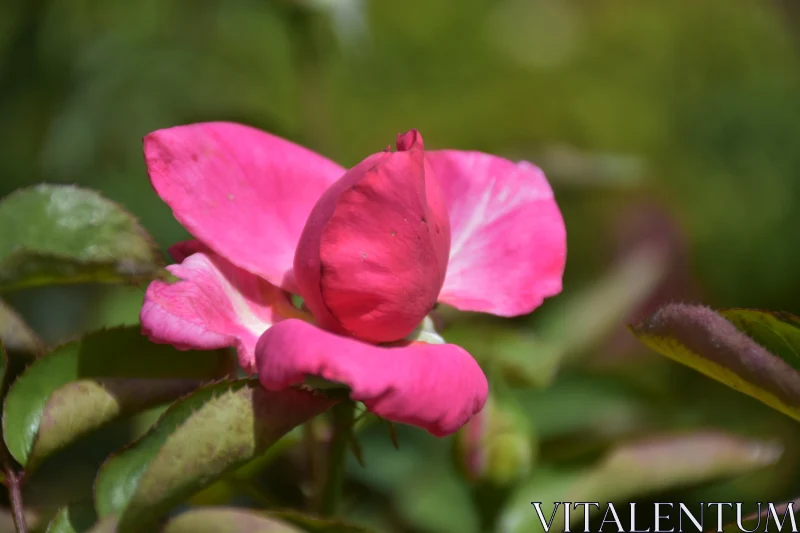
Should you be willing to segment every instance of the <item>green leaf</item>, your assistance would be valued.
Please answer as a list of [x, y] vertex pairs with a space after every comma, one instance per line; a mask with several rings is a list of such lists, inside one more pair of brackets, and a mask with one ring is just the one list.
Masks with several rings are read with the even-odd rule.
[[199, 508], [188, 511], [171, 520], [165, 528], [163, 533], [296, 533], [302, 531], [313, 533], [368, 533], [367, 529], [339, 521], [325, 519], [290, 511], [263, 512], [227, 507], [215, 507], [211, 508]]
[[[12, 372], [12, 362], [9, 357], [1, 338], [0, 341], [0, 407], [4, 404], [6, 397], [8, 386]], [[0, 475], [4, 482], [6, 473], [3, 469], [0, 469]], [[4, 443], [0, 443], [2, 447], [2, 452], [6, 454], [7, 447]]]
[[9, 363], [8, 356], [4, 344], [0, 338], [0, 401], [5, 397], [7, 376], [9, 369]]
[[[640, 324], [629, 328], [642, 342], [654, 350], [754, 398], [800, 421], [800, 375], [792, 348], [798, 336], [796, 318], [786, 314], [769, 314], [756, 311], [738, 310], [726, 311], [737, 324], [742, 324], [744, 332], [739, 330], [733, 323], [709, 308], [679, 304], [669, 304]], [[747, 334], [749, 333], [769, 346], [784, 348], [773, 354]]]
[[[0, 340], [0, 406], [2, 406], [5, 400], [9, 377], [11, 370], [10, 366], [11, 362], [1, 339]], [[0, 453], [4, 459], [8, 457], [7, 447], [5, 443], [0, 443]], [[6, 472], [4, 468], [0, 468], [0, 478], [4, 483], [6, 479]]]
[[[619, 502], [657, 492], [741, 474], [774, 463], [780, 458], [781, 449], [774, 444], [748, 440], [738, 436], [716, 432], [699, 432], [685, 435], [653, 437], [623, 445], [613, 450], [599, 462], [587, 468], [567, 470], [541, 469], [526, 483], [517, 490], [501, 514], [498, 530], [502, 533], [531, 533], [544, 531], [531, 502], [540, 502], [546, 521], [550, 518], [555, 502], [600, 502], [601, 508], [608, 502]], [[559, 508], [551, 531], [561, 531], [564, 519], [563, 508]], [[570, 512], [572, 520], [582, 520], [583, 512], [579, 510]]]
[[91, 503], [81, 503], [79, 504], [71, 504], [61, 508], [51, 520], [47, 527], [46, 533], [85, 533], [94, 525], [97, 519], [94, 509]]
[[796, 370], [800, 371], [800, 317], [784, 312], [736, 308], [719, 310], [719, 313], [771, 353], [781, 358]]
[[43, 459], [83, 435], [115, 419], [174, 399], [189, 392], [204, 383], [227, 374], [232, 370], [231, 357], [224, 351], [180, 351], [170, 346], [154, 344], [141, 334], [139, 325], [95, 332], [79, 340], [67, 343], [34, 361], [12, 386], [5, 401], [3, 420], [5, 442], [14, 458], [29, 471], [34, 469]]
[[39, 355], [45, 350], [45, 346], [42, 340], [38, 337], [18, 314], [9, 306], [0, 299], [0, 339], [9, 351], [35, 355]]
[[209, 508], [188, 511], [171, 520], [165, 528], [163, 533], [299, 533], [301, 530], [263, 514], [234, 508]]
[[143, 437], [129, 448], [108, 460], [101, 469], [95, 483], [95, 504], [100, 516], [117, 515], [119, 533], [147, 530], [175, 505], [230, 471], [257, 457], [291, 429], [329, 408], [335, 401], [308, 392], [292, 389], [279, 392], [267, 392], [254, 378], [218, 383], [206, 386], [173, 404], [154, 427]]
[[87, 533], [118, 533], [117, 528], [117, 522], [115, 516], [109, 516], [99, 520], [92, 528], [87, 531]]
[[160, 256], [151, 238], [134, 217], [120, 206], [95, 192], [69, 185], [42, 185], [20, 190], [0, 200], [0, 226], [3, 230], [0, 239], [0, 290], [5, 291], [48, 284], [62, 284], [88, 282], [135, 282], [155, 277], [163, 265]]
[[317, 517], [290, 510], [281, 510], [279, 511], [269, 511], [264, 515], [284, 521], [310, 533], [370, 533], [369, 530], [363, 527], [338, 520]]

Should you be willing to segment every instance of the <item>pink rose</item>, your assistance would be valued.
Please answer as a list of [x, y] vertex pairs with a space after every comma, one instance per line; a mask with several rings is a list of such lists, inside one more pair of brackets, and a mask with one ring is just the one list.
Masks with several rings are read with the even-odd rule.
[[[141, 314], [144, 333], [155, 342], [172, 344], [180, 348], [211, 349], [235, 345], [243, 370], [256, 373], [265, 389], [277, 390], [296, 385], [313, 375], [349, 386], [351, 399], [363, 402], [373, 413], [391, 420], [416, 425], [440, 436], [456, 431], [484, 406], [488, 391], [487, 379], [474, 359], [459, 346], [405, 340], [439, 301], [462, 310], [513, 316], [527, 314], [560, 290], [566, 255], [566, 234], [561, 214], [542, 171], [527, 162], [514, 163], [485, 153], [448, 150], [424, 152], [422, 137], [415, 129], [398, 137], [396, 153], [388, 150], [371, 155], [348, 171], [321, 156], [285, 140], [246, 126], [229, 123], [203, 123], [154, 131], [143, 140], [146, 162], [153, 187], [196, 240], [177, 244], [169, 250], [178, 263], [167, 268], [182, 281], [170, 284], [156, 280], [148, 288]], [[310, 312], [294, 308], [289, 293], [300, 294]]]

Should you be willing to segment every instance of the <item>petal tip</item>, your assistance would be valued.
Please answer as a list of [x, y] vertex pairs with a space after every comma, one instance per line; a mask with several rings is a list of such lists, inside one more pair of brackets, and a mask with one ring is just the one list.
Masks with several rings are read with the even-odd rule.
[[399, 152], [412, 150], [413, 149], [423, 149], [424, 147], [422, 136], [417, 129], [412, 129], [404, 133], [399, 133], [397, 137], [396, 146]]

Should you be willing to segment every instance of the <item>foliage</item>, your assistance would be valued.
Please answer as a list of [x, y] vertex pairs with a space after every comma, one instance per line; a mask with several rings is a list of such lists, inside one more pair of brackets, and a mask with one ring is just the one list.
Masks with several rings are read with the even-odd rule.
[[741, 309], [724, 310], [718, 313], [703, 307], [672, 304], [663, 308], [643, 323], [632, 328], [633, 333], [650, 347], [736, 389], [759, 399], [768, 405], [800, 420], [800, 319], [790, 314]]
[[6, 291], [45, 284], [62, 283], [132, 281], [152, 277], [158, 270], [160, 262], [152, 240], [134, 218], [123, 209], [96, 193], [71, 186], [41, 185], [32, 188], [18, 191], [0, 201], [0, 227], [4, 228], [4, 236], [0, 243], [0, 290]]

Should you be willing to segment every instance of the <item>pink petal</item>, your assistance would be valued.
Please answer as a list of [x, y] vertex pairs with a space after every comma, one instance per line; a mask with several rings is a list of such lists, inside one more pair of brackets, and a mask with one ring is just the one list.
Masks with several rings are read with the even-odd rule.
[[155, 281], [148, 286], [140, 315], [143, 331], [153, 342], [171, 344], [183, 349], [214, 349], [232, 346], [237, 347], [240, 364], [245, 371], [252, 372], [254, 365], [254, 350], [259, 337], [274, 323], [283, 318], [280, 309], [290, 313], [293, 308], [283, 291], [252, 274], [233, 265], [213, 252], [189, 254], [181, 263], [167, 267], [170, 272], [182, 280], [174, 283]]
[[539, 168], [527, 162], [514, 163], [502, 158], [478, 152], [444, 150], [426, 152], [426, 158], [439, 179], [449, 210], [452, 238], [447, 276], [439, 300], [462, 310], [486, 312], [502, 316], [513, 316], [527, 314], [540, 305], [545, 298], [561, 292], [566, 258], [566, 231], [563, 219], [544, 174]]
[[342, 167], [311, 151], [280, 138], [244, 125], [216, 122], [174, 127], [151, 133], [144, 138], [145, 159], [152, 184], [159, 195], [172, 209], [175, 217], [190, 233], [236, 265], [264, 278], [273, 284], [294, 290], [291, 274], [294, 252], [307, 217], [320, 195], [346, 171]]
[[373, 342], [392, 342], [403, 338], [414, 330], [434, 306], [445, 277], [450, 242], [449, 221], [436, 177], [425, 172], [423, 142], [418, 132], [413, 130], [397, 138], [398, 152], [385, 151], [372, 155], [350, 170], [323, 194], [311, 213], [298, 245], [294, 265], [295, 277], [299, 290], [321, 327]]
[[488, 382], [478, 364], [465, 350], [455, 345], [414, 342], [404, 346], [380, 347], [325, 331], [301, 320], [288, 319], [270, 328], [259, 340], [256, 350], [256, 363], [260, 381], [267, 390], [278, 390], [303, 382], [308, 374], [350, 386], [352, 399], [363, 402], [371, 411], [384, 418], [421, 427], [437, 436], [444, 436], [456, 431], [484, 406], [488, 392]]
[[179, 263], [184, 261], [187, 257], [199, 252], [208, 253], [211, 251], [199, 241], [195, 240], [188, 240], [176, 243], [169, 247], [168, 252], [173, 259], [175, 261]]

